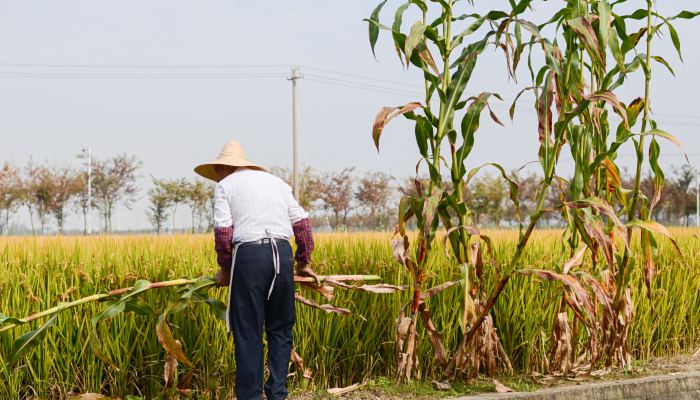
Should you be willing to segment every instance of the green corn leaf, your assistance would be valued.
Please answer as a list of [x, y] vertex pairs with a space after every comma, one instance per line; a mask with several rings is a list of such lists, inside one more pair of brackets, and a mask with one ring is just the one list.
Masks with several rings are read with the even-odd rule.
[[621, 73], [626, 73], [626, 71], [624, 59], [624, 55], [620, 46], [620, 40], [618, 36], [617, 31], [614, 27], [610, 27], [608, 34], [608, 46], [614, 58]]
[[0, 327], [4, 324], [12, 324], [19, 325], [23, 324], [23, 322], [16, 318], [7, 316], [4, 314], [0, 312]]
[[673, 76], [675, 76], [675, 73], [671, 66], [663, 57], [657, 56], [651, 56], [651, 58], [658, 62], [666, 67]]
[[[456, 164], [461, 165], [470, 153], [474, 143], [474, 136], [479, 126], [481, 113], [488, 105], [488, 98], [492, 96], [502, 99], [499, 94], [485, 92], [476, 97], [468, 108], [461, 122], [461, 131], [463, 142], [463, 144], [457, 152]], [[459, 176], [459, 181], [463, 175], [465, 170]], [[495, 117], [496, 122], [500, 123], [500, 121]], [[492, 118], [494, 117], [492, 113]]]
[[654, 137], [651, 141], [649, 148], [649, 162], [655, 177], [655, 185], [662, 186], [665, 179], [663, 171], [659, 165], [660, 147], [658, 143]]
[[676, 137], [669, 133], [665, 131], [658, 129], [654, 129], [644, 132], [639, 135], [652, 136], [658, 136], [663, 138], [671, 142], [676, 145], [679, 149], [683, 151], [685, 157], [687, 162], [690, 162], [684, 148], [682, 144]]
[[612, 12], [611, 7], [607, 0], [601, 0], [597, 2], [598, 12], [598, 33], [600, 37], [601, 51], [604, 55], [607, 46], [610, 40], [609, 36], [612, 29], [611, 26], [611, 22]]
[[378, 39], [379, 31], [379, 14], [383, 6], [386, 4], [387, 0], [384, 0], [374, 9], [368, 21], [369, 23], [369, 37], [372, 53], [376, 60], [375, 46]]
[[[512, 10], [511, 15], [517, 15], [522, 13], [525, 11], [532, 1], [533, 0], [520, 0], [515, 7], [514, 5]], [[511, 5], [513, 4], [512, 2]]]
[[678, 54], [680, 60], [683, 61], [682, 53], [681, 48], [681, 43], [677, 32], [673, 25], [670, 22], [666, 21], [666, 24], [669, 30], [669, 33], [671, 37], [672, 42]]
[[392, 35], [397, 53], [402, 64], [402, 66], [404, 62], [403, 57], [403, 51], [405, 47], [406, 37], [402, 32], [401, 34], [401, 28], [403, 19], [403, 15], [410, 5], [410, 2], [406, 2], [397, 8], [395, 12], [394, 21], [392, 25]]
[[490, 32], [484, 39], [468, 46], [456, 62], [457, 70], [453, 75], [449, 86], [447, 90], [447, 95], [445, 107], [445, 117], [440, 120], [437, 133], [437, 140], [439, 143], [447, 132], [446, 127], [449, 126], [454, 116], [455, 107], [462, 95], [470, 78], [476, 64], [476, 60], [483, 51], [487, 43], [488, 39], [494, 32]]
[[411, 30], [405, 42], [405, 46], [404, 51], [406, 58], [406, 64], [408, 65], [410, 61], [411, 56], [414, 50], [419, 43], [423, 40], [424, 34], [428, 26], [421, 22], [422, 21], [417, 21], [411, 28]]
[[39, 328], [24, 334], [17, 338], [14, 343], [8, 359], [8, 364], [11, 366], [17, 362], [33, 347], [39, 344], [45, 336], [48, 329], [49, 328], [54, 325], [58, 315], [56, 313]]
[[417, 145], [419, 149], [420, 154], [427, 160], [429, 156], [428, 152], [429, 140], [433, 136], [432, 126], [429, 121], [425, 117], [421, 116], [417, 116], [415, 128], [415, 136]]

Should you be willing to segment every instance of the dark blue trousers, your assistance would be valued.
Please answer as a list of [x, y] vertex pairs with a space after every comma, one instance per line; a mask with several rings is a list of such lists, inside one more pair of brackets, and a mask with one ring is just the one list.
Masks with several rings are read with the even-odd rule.
[[277, 240], [281, 270], [274, 281], [274, 288], [268, 300], [268, 292], [275, 274], [271, 243], [244, 243], [239, 246], [236, 255], [231, 288], [229, 314], [235, 345], [236, 377], [236, 395], [238, 400], [261, 399], [263, 384], [263, 352], [262, 333], [264, 324], [268, 345], [268, 360], [269, 378], [265, 384], [264, 389], [268, 400], [286, 399], [287, 395], [286, 380], [292, 347], [292, 328], [295, 322], [295, 308], [292, 249], [288, 241]]

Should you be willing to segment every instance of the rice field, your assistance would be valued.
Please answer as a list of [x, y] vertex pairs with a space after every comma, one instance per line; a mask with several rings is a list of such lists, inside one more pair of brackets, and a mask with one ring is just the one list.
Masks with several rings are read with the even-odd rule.
[[[157, 281], [214, 274], [216, 266], [212, 238], [208, 235], [134, 236], [0, 238], [0, 312], [17, 318], [69, 301], [103, 291], [130, 286], [138, 279]], [[127, 313], [99, 325], [99, 335], [105, 351], [119, 370], [106, 366], [92, 351], [89, 344], [90, 318], [100, 310], [101, 304], [92, 303], [61, 314], [40, 345], [11, 368], [6, 363], [14, 339], [35, 327], [36, 323], [0, 334], [0, 398], [64, 398], [70, 393], [96, 392], [124, 398], [129, 395], [151, 398], [161, 392], [163, 385], [164, 351], [156, 337], [156, 319]], [[371, 378], [391, 377], [395, 369], [394, 322], [401, 306], [409, 299], [408, 293], [378, 294], [337, 290], [333, 304], [351, 309], [353, 316], [340, 316], [298, 305], [294, 347], [314, 373], [310, 386], [318, 388], [347, 385]], [[684, 253], [683, 259], [673, 252], [669, 242], [661, 241], [657, 258], [658, 274], [654, 282], [653, 309], [647, 298], [641, 275], [632, 276], [636, 314], [630, 342], [634, 356], [641, 359], [653, 356], [674, 355], [694, 350], [700, 343], [700, 230], [679, 229], [672, 231]], [[519, 275], [510, 281], [494, 308], [495, 325], [516, 371], [541, 370], [549, 349], [549, 333], [560, 289], [557, 284]], [[179, 383], [197, 397], [224, 396], [232, 391], [234, 383], [233, 344], [222, 321], [215, 319], [209, 308], [199, 304], [169, 318], [173, 333], [196, 368], [179, 367]], [[318, 234], [314, 261], [318, 274], [378, 274], [388, 283], [407, 284], [405, 272], [393, 259], [389, 244], [390, 234], [382, 233]], [[448, 350], [460, 337], [458, 320], [462, 295], [457, 285], [429, 300], [434, 322], [443, 334]], [[565, 248], [559, 241], [559, 231], [541, 231], [534, 237], [521, 266], [552, 270], [566, 260]], [[428, 282], [440, 283], [460, 277], [457, 269], [445, 257], [441, 248], [433, 253], [427, 273]], [[496, 261], [507, 260], [512, 253], [517, 234], [510, 231], [491, 231]], [[432, 360], [431, 344], [425, 338], [419, 345], [419, 374], [424, 381], [436, 378], [439, 370]], [[158, 312], [164, 309], [176, 291], [172, 287], [147, 292], [142, 297]], [[225, 300], [225, 289], [212, 289], [212, 296]], [[289, 381], [294, 388], [302, 383], [298, 372]]]

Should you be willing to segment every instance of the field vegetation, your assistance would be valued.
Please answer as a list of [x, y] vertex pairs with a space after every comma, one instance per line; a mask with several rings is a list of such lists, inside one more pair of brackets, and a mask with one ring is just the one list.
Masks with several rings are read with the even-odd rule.
[[[0, 312], [19, 317], [100, 292], [131, 286], [140, 278], [155, 282], [214, 274], [215, 257], [209, 235], [186, 235], [182, 236], [131, 236], [0, 238], [0, 263], [4, 272], [0, 277]], [[64, 398], [69, 393], [98, 392], [120, 397], [131, 395], [153, 398], [163, 391], [166, 355], [155, 334], [158, 320], [128, 311], [98, 325], [98, 334], [104, 352], [115, 364], [113, 368], [95, 355], [90, 346], [91, 320], [104, 306], [95, 302], [59, 315], [39, 344], [10, 366], [8, 359], [15, 339], [46, 321], [40, 321], [0, 334], [0, 398]], [[293, 366], [292, 387], [323, 388], [348, 385], [367, 380], [392, 380], [396, 373], [394, 320], [410, 297], [409, 291], [386, 295], [359, 292], [336, 291], [335, 305], [349, 308], [354, 314], [342, 317], [299, 305], [294, 347], [314, 375], [308, 383]], [[628, 339], [634, 358], [683, 354], [700, 346], [700, 239], [696, 230], [680, 229], [672, 231], [685, 256], [681, 259], [668, 241], [659, 243], [658, 270], [653, 284], [653, 302], [647, 300], [641, 271], [636, 270], [631, 279], [632, 297], [637, 314]], [[516, 372], [543, 371], [552, 350], [549, 334], [563, 288], [536, 276], [514, 275], [493, 307], [494, 326]], [[234, 384], [233, 343], [227, 336], [224, 322], [217, 320], [204, 304], [194, 304], [169, 319], [171, 329], [193, 366], [179, 365], [176, 384], [185, 392], [202, 397], [232, 393]], [[396, 268], [387, 233], [319, 234], [314, 267], [322, 274], [380, 274], [386, 283], [406, 284], [406, 270]], [[435, 326], [441, 331], [446, 346], [456, 346], [462, 335], [459, 323], [463, 291], [456, 285], [427, 300]], [[524, 265], [551, 271], [566, 258], [566, 244], [561, 241], [562, 231], [535, 232], [522, 258]], [[460, 278], [453, 260], [446, 258], [439, 239], [424, 274], [428, 286]], [[417, 342], [418, 363], [413, 372], [425, 382], [443, 377], [427, 337]], [[493, 242], [493, 255], [498, 262], [511, 258], [516, 231], [487, 231]], [[176, 288], [164, 288], [144, 293], [141, 298], [160, 314], [174, 297]], [[209, 294], [223, 300], [226, 291], [213, 289]], [[315, 292], [303, 293], [309, 298], [321, 300]], [[508, 374], [502, 367], [496, 375]]]

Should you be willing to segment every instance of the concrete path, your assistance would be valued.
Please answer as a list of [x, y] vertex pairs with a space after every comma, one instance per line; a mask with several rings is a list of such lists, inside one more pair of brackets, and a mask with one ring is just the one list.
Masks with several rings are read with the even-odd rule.
[[502, 400], [506, 399], [511, 400], [515, 399], [532, 400], [579, 400], [583, 399], [604, 400], [700, 400], [700, 371], [688, 372], [626, 380], [600, 383], [588, 383], [572, 386], [564, 386], [540, 390], [536, 392], [495, 394], [484, 394], [457, 398], [456, 400], [472, 400], [477, 399]]

